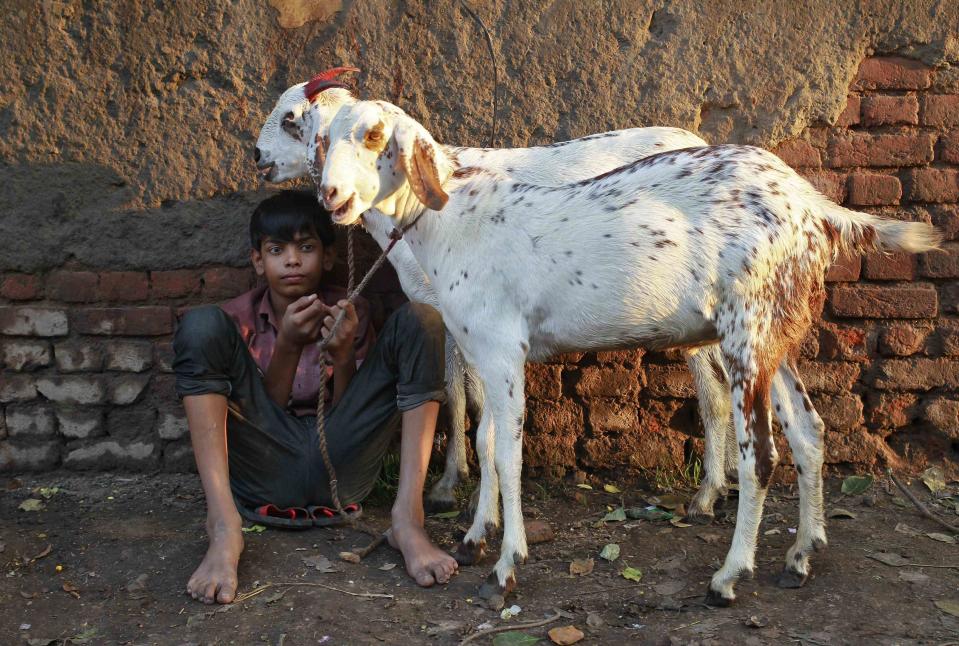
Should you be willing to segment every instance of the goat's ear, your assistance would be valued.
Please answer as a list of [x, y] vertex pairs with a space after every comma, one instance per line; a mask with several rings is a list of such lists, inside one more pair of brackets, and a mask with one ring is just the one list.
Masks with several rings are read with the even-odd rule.
[[430, 209], [438, 211], [442, 209], [449, 199], [440, 182], [437, 161], [437, 148], [435, 142], [420, 128], [398, 125], [393, 132], [398, 150], [399, 162], [416, 197]]

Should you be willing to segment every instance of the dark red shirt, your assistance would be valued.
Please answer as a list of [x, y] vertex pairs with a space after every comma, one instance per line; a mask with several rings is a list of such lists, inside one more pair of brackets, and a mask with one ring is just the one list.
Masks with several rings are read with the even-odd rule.
[[[279, 321], [275, 318], [267, 286], [251, 290], [219, 306], [233, 319], [262, 374], [266, 374], [276, 343]], [[294, 380], [287, 408], [296, 416], [315, 415], [320, 380], [319, 353], [317, 344], [309, 344], [303, 348]], [[370, 320], [369, 303], [359, 296], [355, 304], [359, 323], [357, 329], [354, 344], [356, 361], [358, 368], [375, 340], [375, 335]], [[318, 294], [324, 303], [331, 306], [348, 296], [346, 290], [339, 287], [322, 287]], [[325, 401], [328, 406], [332, 396], [332, 367], [328, 367]]]

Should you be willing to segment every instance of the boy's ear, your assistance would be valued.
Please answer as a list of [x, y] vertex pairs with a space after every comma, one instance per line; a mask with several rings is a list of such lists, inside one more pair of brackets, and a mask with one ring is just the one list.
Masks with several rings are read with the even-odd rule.
[[257, 276], [263, 276], [265, 272], [264, 264], [262, 255], [258, 249], [251, 249], [250, 254], [251, 262], [256, 272]]
[[332, 271], [337, 255], [335, 246], [331, 245], [329, 246], [323, 245], [323, 257], [322, 259], [324, 272]]

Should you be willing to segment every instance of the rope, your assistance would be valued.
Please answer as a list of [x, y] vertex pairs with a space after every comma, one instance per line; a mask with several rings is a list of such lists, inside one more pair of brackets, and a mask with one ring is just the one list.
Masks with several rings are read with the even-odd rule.
[[493, 76], [492, 121], [489, 148], [495, 147], [496, 126], [498, 99], [498, 74], [492, 38], [488, 28], [475, 12], [468, 6], [464, 0], [458, 0], [461, 6], [479, 25], [483, 30], [487, 44], [492, 64]]
[[[345, 315], [345, 310], [341, 310], [335, 321], [328, 337], [319, 342], [321, 361], [320, 381], [318, 393], [316, 427], [322, 457], [330, 479], [330, 490], [332, 501], [337, 512], [349, 522], [351, 526], [357, 527], [356, 520], [345, 512], [341, 503], [338, 492], [338, 481], [332, 461], [329, 455], [325, 430], [325, 399], [328, 370], [330, 365], [329, 356], [326, 350], [330, 340], [335, 336]], [[348, 231], [350, 288], [347, 299], [351, 303], [353, 303], [386, 259], [388, 254], [402, 236], [402, 233], [391, 235], [392, 240], [373, 264], [359, 284], [353, 289], [354, 261], [352, 250], [352, 226]], [[368, 533], [375, 536], [380, 533], [361, 528]]]

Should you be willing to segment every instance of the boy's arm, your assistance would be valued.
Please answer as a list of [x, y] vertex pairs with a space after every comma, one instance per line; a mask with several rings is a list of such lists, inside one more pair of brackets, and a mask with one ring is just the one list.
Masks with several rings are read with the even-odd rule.
[[[326, 340], [341, 309], [346, 311], [335, 338], [330, 340], [327, 347], [333, 366], [333, 384], [332, 405], [336, 405], [346, 391], [350, 381], [356, 372], [355, 337], [358, 324], [358, 318], [354, 305], [346, 300], [340, 300], [335, 307], [330, 308], [328, 315], [324, 319], [321, 335]], [[323, 392], [318, 395], [323, 397]]]
[[308, 343], [315, 342], [319, 335], [326, 308], [314, 293], [296, 300], [288, 306], [280, 325], [274, 350], [264, 378], [265, 385], [270, 398], [283, 408], [287, 407], [295, 378], [298, 364], [304, 346]]
[[290, 343], [280, 334], [277, 338], [269, 366], [264, 377], [264, 382], [267, 392], [271, 399], [285, 409], [288, 404], [303, 346]]

